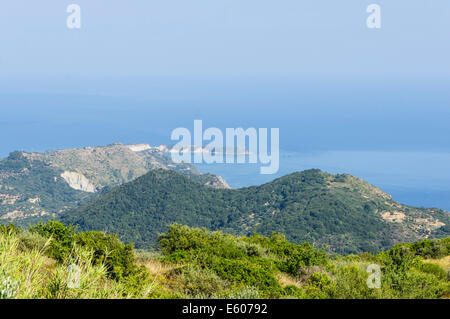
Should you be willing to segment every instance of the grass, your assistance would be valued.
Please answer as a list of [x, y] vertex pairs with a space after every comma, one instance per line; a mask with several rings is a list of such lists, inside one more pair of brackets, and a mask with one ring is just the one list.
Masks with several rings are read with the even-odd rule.
[[[92, 261], [93, 257], [92, 252], [75, 247], [71, 254], [70, 258], [60, 265], [53, 259], [47, 257], [44, 253], [51, 240], [47, 241], [46, 245], [40, 249], [35, 248], [28, 250], [23, 248], [19, 236], [12, 234], [5, 234], [0, 232], [0, 298], [11, 298], [24, 299], [39, 298], [62, 299], [88, 299], [107, 298], [111, 299], [141, 297], [129, 293], [123, 284], [108, 278], [105, 264], [93, 265]], [[73, 264], [80, 270], [79, 283], [76, 288], [71, 288], [70, 280], [73, 275], [68, 269]]]
[[446, 256], [446, 257], [439, 259], [427, 259], [423, 261], [425, 262], [435, 264], [448, 271], [450, 271], [450, 256]]
[[[0, 298], [41, 299], [63, 299], [176, 298], [246, 298], [358, 298], [362, 299], [383, 298], [450, 298], [450, 256], [423, 260], [419, 257], [410, 254], [400, 246], [379, 256], [367, 255], [331, 256], [311, 255], [316, 249], [311, 247], [290, 244], [281, 237], [238, 238], [220, 233], [204, 233], [198, 230], [182, 227], [184, 235], [206, 235], [198, 238], [192, 237], [185, 248], [179, 247], [170, 253], [163, 253], [156, 251], [133, 251], [135, 266], [144, 268], [143, 277], [130, 277], [113, 278], [107, 264], [96, 260], [93, 251], [75, 244], [64, 259], [59, 261], [49, 257], [49, 248], [56, 239], [43, 237], [31, 232], [0, 231]], [[380, 289], [370, 289], [367, 285], [367, 266], [373, 263], [381, 264], [382, 272], [382, 284]], [[183, 234], [165, 238], [175, 243]], [[290, 257], [300, 265], [292, 271]], [[260, 274], [268, 274], [274, 281], [270, 281]], [[191, 243], [197, 243], [196, 248], [191, 247]], [[255, 276], [256, 281], [245, 276]]]

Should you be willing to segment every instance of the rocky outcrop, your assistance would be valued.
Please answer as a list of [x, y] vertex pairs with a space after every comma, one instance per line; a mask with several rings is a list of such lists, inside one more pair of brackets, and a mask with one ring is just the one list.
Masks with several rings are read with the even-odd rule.
[[127, 146], [131, 151], [135, 152], [139, 152], [144, 151], [152, 148], [151, 147], [151, 146], [147, 144], [135, 144], [133, 145], [127, 145]]
[[205, 185], [210, 186], [215, 188], [230, 189], [232, 189], [231, 188], [221, 176], [216, 176], [216, 179], [214, 180], [209, 181], [205, 183]]
[[[198, 182], [216, 188], [228, 188], [224, 181], [211, 174], [204, 174], [192, 164], [173, 162], [166, 146], [152, 147], [148, 144], [138, 144], [126, 145], [119, 143], [114, 143], [106, 146], [93, 146], [75, 149], [67, 149], [42, 153], [12, 152], [8, 158], [0, 159], [3, 165], [0, 169], [0, 217], [9, 218], [16, 218], [22, 221], [29, 217], [35, 217], [36, 212], [49, 211], [54, 214], [76, 207], [100, 193], [122, 184], [127, 183], [155, 169], [165, 169], [174, 170], [189, 176]], [[24, 193], [23, 189], [33, 189], [33, 191]], [[41, 183], [49, 180], [53, 183]]]
[[90, 182], [85, 176], [79, 173], [66, 171], [65, 172], [61, 174], [61, 177], [68, 183], [70, 187], [76, 190], [93, 193], [96, 192], [96, 187], [92, 184]]

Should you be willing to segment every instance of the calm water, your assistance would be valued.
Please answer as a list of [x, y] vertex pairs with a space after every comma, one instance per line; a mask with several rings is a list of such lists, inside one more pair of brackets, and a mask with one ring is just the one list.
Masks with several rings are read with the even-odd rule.
[[332, 173], [348, 173], [363, 179], [389, 193], [399, 202], [415, 206], [435, 207], [450, 210], [450, 153], [414, 152], [343, 152], [335, 151], [303, 153], [283, 151], [280, 156], [280, 168], [278, 173], [274, 175], [259, 175], [259, 164], [201, 164], [197, 166], [204, 171], [223, 176], [230, 186], [234, 188], [261, 184], [290, 173], [312, 168], [317, 168]]
[[[199, 165], [202, 170], [223, 176], [233, 188], [262, 184], [280, 176], [305, 169], [316, 168], [333, 173], [350, 173], [363, 179], [391, 194], [400, 202], [417, 206], [431, 206], [450, 210], [450, 128], [448, 124], [450, 99], [449, 89], [439, 85], [377, 86], [378, 95], [372, 96], [372, 86], [355, 88], [356, 84], [348, 86], [309, 87], [300, 83], [218, 83], [169, 83], [142, 81], [131, 83], [135, 90], [149, 93], [147, 97], [133, 98], [125, 96], [30, 94], [0, 95], [0, 158], [15, 150], [40, 151], [109, 144], [115, 142], [132, 143], [170, 144], [170, 132], [180, 126], [192, 129], [194, 119], [202, 119], [205, 127], [255, 127], [280, 127], [280, 148], [286, 150], [281, 153], [279, 172], [275, 175], [259, 175], [259, 165], [236, 164]], [[92, 90], [100, 90], [97, 84]]]

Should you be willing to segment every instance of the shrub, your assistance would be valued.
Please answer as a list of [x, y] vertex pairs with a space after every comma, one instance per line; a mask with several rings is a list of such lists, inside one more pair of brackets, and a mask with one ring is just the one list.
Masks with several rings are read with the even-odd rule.
[[388, 298], [389, 294], [382, 293], [381, 289], [377, 289], [369, 288], [367, 284], [368, 274], [365, 269], [367, 267], [360, 267], [354, 264], [339, 267], [334, 276], [334, 285], [329, 287], [328, 292], [329, 298], [346, 299], [360, 299], [383, 298]]
[[16, 280], [11, 279], [11, 277], [7, 277], [5, 271], [3, 270], [0, 274], [0, 299], [14, 299], [16, 296], [18, 292], [20, 286], [20, 282]]
[[49, 243], [49, 239], [46, 238], [37, 233], [33, 233], [24, 231], [18, 234], [18, 238], [20, 243], [19, 245], [20, 249], [25, 250], [36, 250], [44, 252], [48, 247]]
[[420, 272], [431, 274], [442, 280], [447, 280], [447, 272], [439, 266], [435, 264], [429, 263], [421, 262], [417, 268]]
[[283, 291], [283, 295], [284, 297], [301, 299], [306, 298], [306, 296], [304, 290], [296, 286], [292, 285], [287, 285], [289, 286], [284, 287]]
[[246, 260], [232, 260], [219, 257], [215, 257], [208, 263], [208, 267], [219, 276], [224, 279], [237, 283], [256, 287], [267, 294], [275, 296], [281, 294], [281, 286], [271, 272], [263, 268], [259, 265], [251, 263]]
[[178, 224], [170, 225], [167, 234], [163, 234], [159, 235], [158, 242], [162, 249], [164, 254], [169, 255], [173, 252], [179, 250], [183, 250], [187, 251], [199, 249], [205, 247], [207, 243], [209, 238], [209, 234], [206, 229], [192, 228]]
[[213, 272], [207, 269], [203, 269], [198, 266], [194, 265], [187, 265], [180, 268], [177, 268], [174, 272], [181, 284], [183, 293], [187, 294], [191, 297], [196, 298], [201, 296], [203, 298], [212, 297], [216, 294], [226, 289], [228, 283]]
[[443, 295], [448, 294], [450, 288], [448, 282], [441, 281], [433, 274], [425, 273], [417, 271], [410, 271], [406, 276], [406, 277], [402, 283], [401, 289], [397, 289], [399, 293], [397, 296], [401, 298], [428, 299], [433, 298], [433, 299], [442, 297]]
[[44, 224], [42, 221], [35, 225], [30, 226], [29, 230], [31, 233], [35, 233], [45, 238], [52, 238], [49, 248], [47, 250], [47, 254], [51, 257], [62, 263], [67, 256], [69, 255], [74, 243], [75, 227], [71, 226], [65, 226], [61, 223], [54, 220], [51, 220]]
[[445, 246], [443, 241], [437, 240], [431, 240], [428, 239], [415, 243], [410, 246], [413, 252], [417, 255], [422, 257], [426, 259], [431, 258], [435, 259], [436, 258], [441, 258], [445, 256], [447, 252], [447, 248]]
[[126, 245], [121, 242], [116, 235], [108, 235], [103, 232], [90, 231], [92, 232], [82, 232], [78, 233], [73, 237], [76, 244], [89, 250], [92, 250], [93, 254], [93, 260], [94, 264], [104, 263], [106, 267], [109, 276], [114, 279], [121, 279], [130, 275], [137, 271], [133, 247], [131, 244]]
[[0, 234], [16, 234], [20, 233], [21, 230], [15, 225], [11, 223], [10, 223], [6, 225], [0, 224]]
[[237, 288], [232, 291], [231, 292], [224, 295], [224, 298], [233, 299], [257, 299], [261, 298], [260, 294], [257, 288], [252, 286], [246, 286], [241, 288]]

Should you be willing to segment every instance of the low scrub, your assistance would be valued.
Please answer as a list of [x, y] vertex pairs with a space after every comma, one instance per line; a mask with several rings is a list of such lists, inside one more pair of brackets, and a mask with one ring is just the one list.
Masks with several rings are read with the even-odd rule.
[[168, 232], [159, 236], [160, 251], [135, 251], [132, 244], [123, 244], [117, 236], [100, 232], [77, 232], [75, 228], [52, 220], [46, 223], [39, 223], [24, 230], [11, 225], [0, 227], [0, 298], [47, 298], [56, 299], [91, 298], [286, 298], [312, 299], [335, 298], [356, 298], [361, 299], [384, 298], [448, 298], [450, 293], [448, 261], [449, 255], [449, 239], [429, 240], [411, 244], [400, 244], [378, 255], [368, 254], [340, 256], [328, 253], [308, 243], [292, 244], [281, 233], [268, 236], [255, 235], [248, 237], [236, 237], [228, 234], [174, 224], [169, 227]]

